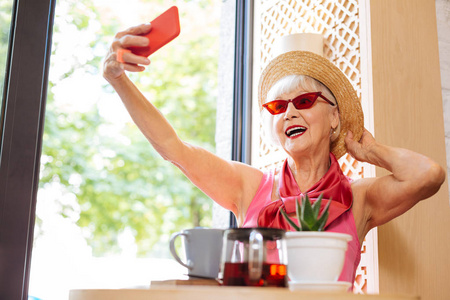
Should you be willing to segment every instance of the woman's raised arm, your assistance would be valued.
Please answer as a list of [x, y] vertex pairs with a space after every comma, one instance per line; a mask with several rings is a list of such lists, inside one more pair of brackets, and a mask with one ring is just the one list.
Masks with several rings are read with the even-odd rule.
[[363, 162], [367, 162], [383, 168], [391, 172], [392, 174], [377, 178], [371, 178], [358, 180], [352, 187], [356, 196], [356, 201], [362, 201], [356, 204], [363, 208], [361, 216], [364, 218], [367, 224], [367, 231], [372, 228], [383, 224], [404, 213], [420, 201], [430, 197], [438, 191], [445, 179], [445, 172], [443, 168], [431, 159], [423, 155], [406, 149], [391, 147], [377, 143], [371, 134], [366, 129], [359, 143], [351, 138], [354, 136], [349, 132], [345, 140], [350, 154], [356, 159]]
[[143, 24], [118, 33], [115, 38], [105, 59], [103, 75], [119, 95], [134, 122], [159, 154], [165, 159], [173, 163], [183, 171], [190, 180], [210, 197], [220, 205], [234, 212], [239, 219], [243, 217], [246, 209], [257, 189], [262, 175], [260, 171], [249, 166], [235, 162], [224, 160], [202, 148], [191, 145], [182, 141], [168, 121], [152, 103], [147, 100], [125, 73], [125, 71], [138, 72], [145, 70], [144, 66], [151, 63], [147, 58], [135, 55], [128, 51], [122, 52], [122, 62], [117, 62], [117, 53], [133, 46], [148, 46], [148, 39], [139, 35], [144, 34], [151, 30], [151, 25]]

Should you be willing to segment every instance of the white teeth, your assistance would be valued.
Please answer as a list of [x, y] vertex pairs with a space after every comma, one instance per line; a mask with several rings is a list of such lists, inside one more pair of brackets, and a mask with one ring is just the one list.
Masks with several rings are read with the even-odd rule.
[[286, 135], [289, 135], [287, 136], [292, 137], [300, 135], [305, 131], [307, 130], [303, 127], [294, 127], [296, 128], [292, 128], [286, 131]]

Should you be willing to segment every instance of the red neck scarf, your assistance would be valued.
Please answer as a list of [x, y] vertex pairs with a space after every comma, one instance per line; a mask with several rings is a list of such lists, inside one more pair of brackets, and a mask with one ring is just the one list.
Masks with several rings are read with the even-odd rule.
[[295, 213], [295, 199], [301, 200], [301, 197], [307, 194], [313, 203], [323, 192], [323, 197], [320, 212], [330, 200], [329, 217], [327, 222], [325, 228], [351, 207], [353, 198], [350, 183], [347, 177], [343, 174], [337, 161], [334, 155], [330, 153], [331, 166], [325, 175], [305, 193], [301, 192], [290, 169], [286, 160], [281, 171], [279, 183], [279, 194], [281, 198], [265, 206], [260, 212], [258, 218], [258, 226], [263, 227], [269, 227], [289, 230], [293, 229], [280, 213], [280, 208], [285, 210], [287, 214]]

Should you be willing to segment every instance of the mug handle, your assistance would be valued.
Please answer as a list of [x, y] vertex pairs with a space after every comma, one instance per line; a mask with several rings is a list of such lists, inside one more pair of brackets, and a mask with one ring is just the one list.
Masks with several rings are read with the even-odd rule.
[[256, 230], [253, 230], [250, 235], [249, 240], [249, 279], [252, 280], [259, 280], [262, 274], [263, 254], [264, 248], [263, 241], [263, 237], [261, 233]]
[[175, 241], [178, 236], [185, 236], [187, 239], [188, 235], [188, 234], [180, 232], [173, 234], [170, 240], [170, 251], [172, 255], [178, 263], [185, 267], [189, 269], [193, 269], [193, 265], [192, 261], [188, 260], [186, 264], [181, 260], [176, 251], [175, 246]]

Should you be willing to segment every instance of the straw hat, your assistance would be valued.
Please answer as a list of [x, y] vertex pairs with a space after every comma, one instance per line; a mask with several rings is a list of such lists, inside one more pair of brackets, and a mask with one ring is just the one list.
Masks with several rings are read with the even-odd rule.
[[[260, 78], [258, 92], [258, 97], [261, 110], [262, 104], [266, 102], [267, 93], [276, 82], [285, 77], [291, 75], [305, 75], [313, 78], [317, 80], [327, 87], [333, 94], [338, 104], [340, 115], [340, 131], [339, 136], [331, 143], [331, 151], [337, 159], [343, 156], [347, 151], [344, 140], [348, 130], [351, 130], [354, 135], [354, 140], [358, 141], [361, 137], [364, 130], [364, 123], [363, 114], [360, 102], [352, 85], [345, 75], [334, 65], [329, 61], [320, 55], [309, 51], [293, 50], [281, 54], [274, 58], [263, 71]], [[306, 36], [303, 34], [296, 34], [282, 37], [285, 45], [285, 49], [292, 50], [293, 43], [288, 41], [294, 41], [302, 40], [301, 35]], [[294, 44], [294, 48], [298, 46]]]

